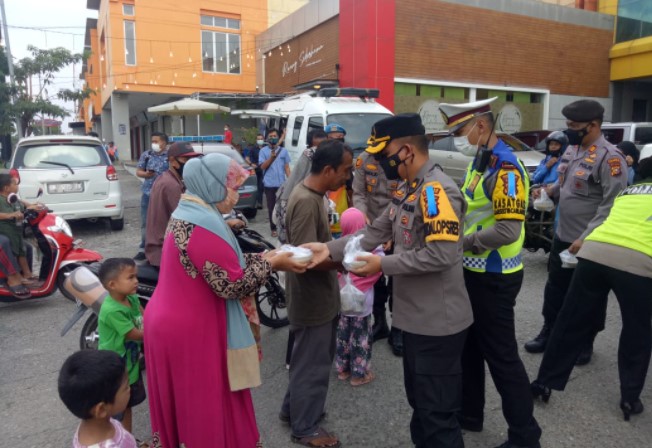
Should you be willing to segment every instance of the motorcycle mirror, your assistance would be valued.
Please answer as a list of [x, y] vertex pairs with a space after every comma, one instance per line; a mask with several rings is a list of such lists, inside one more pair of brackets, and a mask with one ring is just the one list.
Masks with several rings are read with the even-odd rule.
[[42, 188], [39, 188], [36, 196], [37, 199], [41, 198], [43, 194], [44, 193]]

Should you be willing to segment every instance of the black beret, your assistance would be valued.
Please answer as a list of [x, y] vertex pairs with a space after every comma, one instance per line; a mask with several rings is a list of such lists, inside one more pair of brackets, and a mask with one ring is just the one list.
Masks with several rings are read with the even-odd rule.
[[604, 108], [601, 104], [594, 100], [584, 99], [576, 101], [565, 106], [562, 110], [562, 114], [569, 120], [580, 123], [589, 122], [596, 119], [602, 120], [604, 115]]
[[425, 135], [425, 128], [422, 123], [420, 115], [413, 113], [407, 113], [389, 117], [376, 122], [372, 128], [371, 135], [367, 142], [368, 146], [366, 151], [372, 154], [377, 154], [381, 152], [391, 140], [402, 137]]

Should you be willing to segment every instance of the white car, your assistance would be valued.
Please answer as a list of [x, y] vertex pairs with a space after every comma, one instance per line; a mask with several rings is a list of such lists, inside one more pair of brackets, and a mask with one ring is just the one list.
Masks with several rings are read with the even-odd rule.
[[17, 144], [10, 163], [10, 174], [18, 179], [20, 196], [28, 202], [35, 201], [39, 191], [44, 192], [39, 200], [64, 219], [107, 218], [113, 230], [122, 230], [124, 225], [124, 210], [121, 188], [116, 171], [100, 141], [96, 137], [78, 136], [41, 136], [21, 139]]
[[648, 157], [652, 157], [652, 144], [647, 144], [641, 149], [640, 154], [639, 161]]

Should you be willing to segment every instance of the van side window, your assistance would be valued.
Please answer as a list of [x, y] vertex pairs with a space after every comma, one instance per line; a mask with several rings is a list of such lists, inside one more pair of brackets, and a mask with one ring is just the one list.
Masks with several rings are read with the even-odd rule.
[[[324, 128], [324, 122], [322, 117], [320, 116], [319, 116], [310, 117], [308, 124], [308, 127], [306, 135], [308, 135], [311, 131], [319, 129], [323, 130]], [[307, 136], [306, 139], [306, 143], [309, 147], [311, 144], [311, 142], [307, 141]]]
[[302, 127], [303, 121], [303, 117], [301, 116], [296, 116], [295, 119], [292, 134], [292, 138], [291, 143], [293, 147], [294, 147], [298, 146], [300, 133]]

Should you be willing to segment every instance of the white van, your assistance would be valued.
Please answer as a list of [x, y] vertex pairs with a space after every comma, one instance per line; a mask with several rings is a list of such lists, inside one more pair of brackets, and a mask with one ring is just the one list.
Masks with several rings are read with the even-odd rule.
[[324, 88], [319, 90], [288, 97], [283, 100], [267, 103], [263, 110], [235, 110], [230, 113], [244, 118], [260, 118], [264, 120], [267, 129], [275, 128], [280, 130], [287, 129], [283, 146], [289, 151], [293, 165], [308, 144], [307, 139], [308, 132], [314, 129], [322, 129], [329, 124], [336, 123], [344, 127], [347, 133], [345, 137], [346, 143], [353, 148], [356, 156], [366, 148], [371, 129], [374, 123], [393, 114], [386, 108], [375, 101], [379, 93], [377, 89], [343, 88]]
[[614, 123], [604, 122], [601, 127], [603, 134], [608, 141], [615, 145], [623, 141], [632, 141], [640, 151], [647, 144], [652, 144], [652, 122], [628, 122]]

